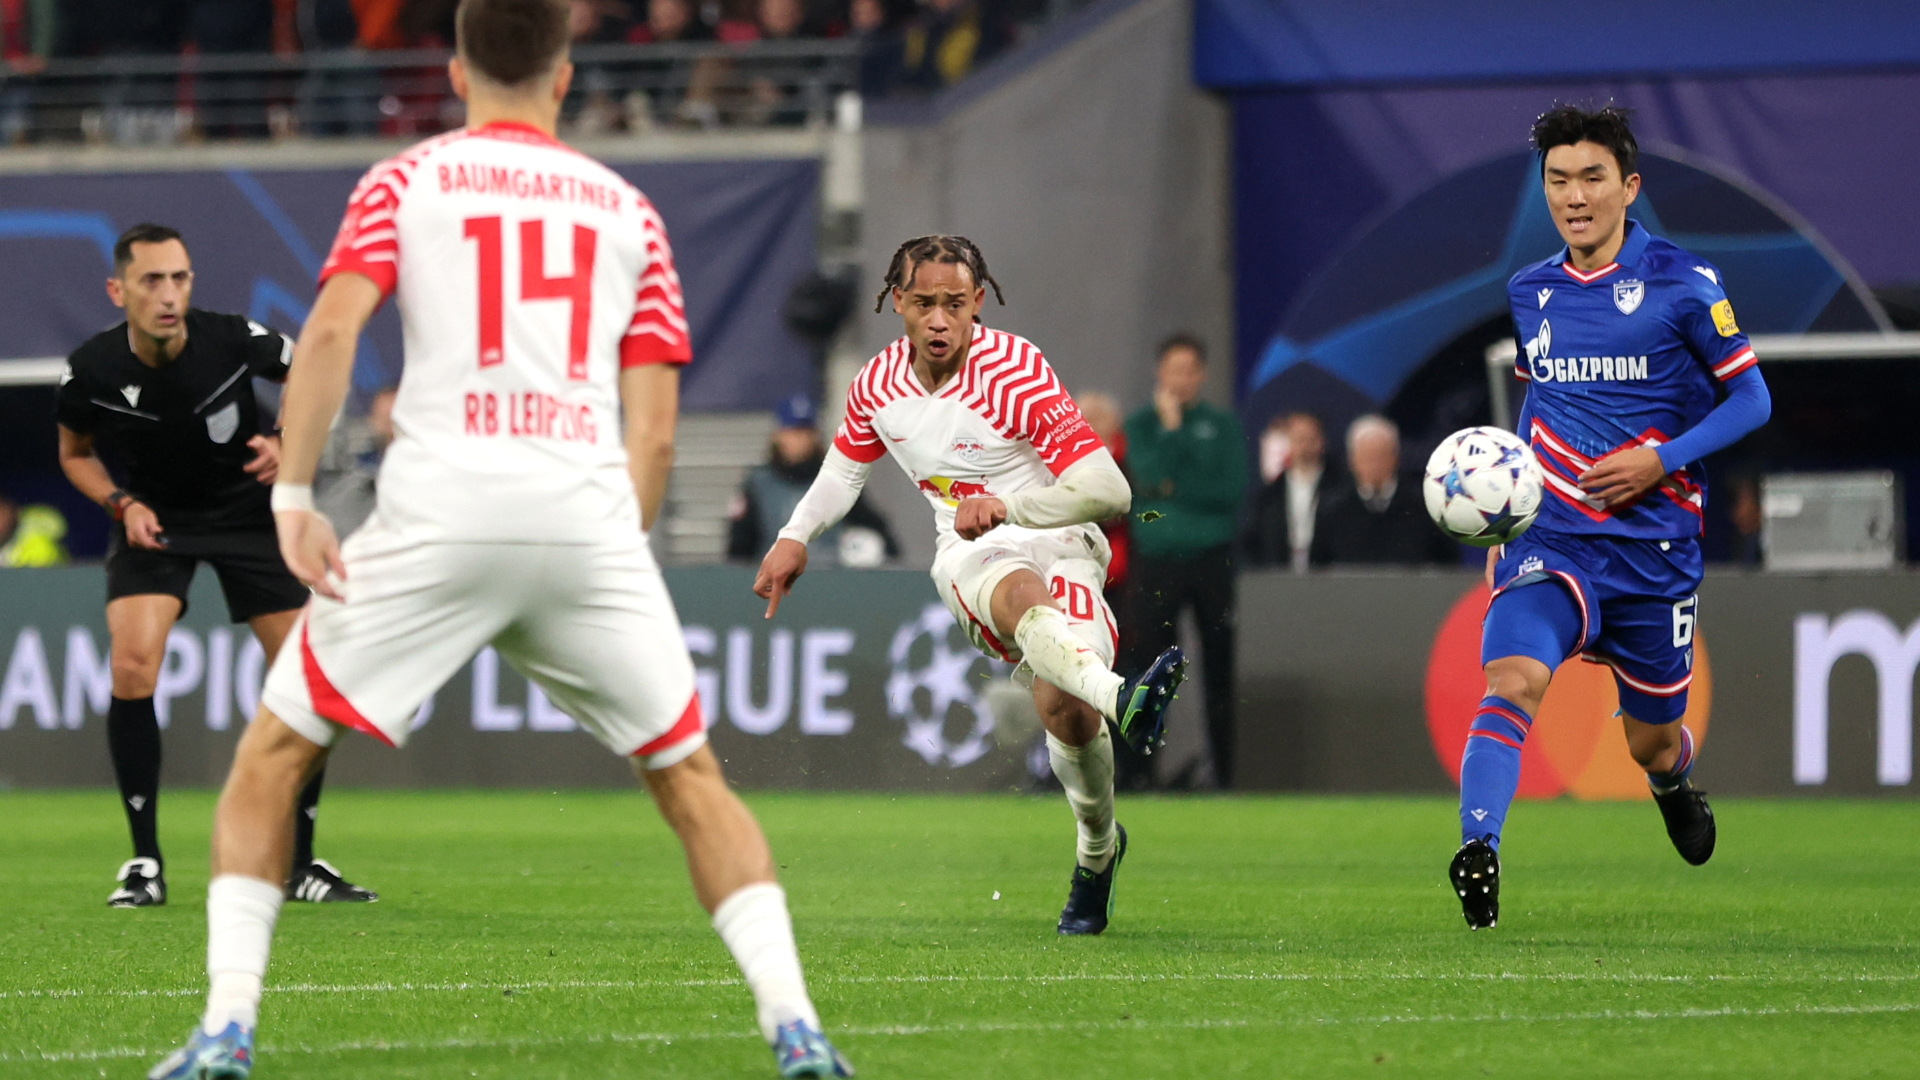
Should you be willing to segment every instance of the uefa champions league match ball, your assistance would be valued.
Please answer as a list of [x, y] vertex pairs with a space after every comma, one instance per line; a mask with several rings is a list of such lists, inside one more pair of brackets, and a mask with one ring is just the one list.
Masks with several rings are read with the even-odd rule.
[[1442, 531], [1455, 540], [1472, 546], [1489, 547], [1510, 541], [1524, 532], [1534, 521], [1542, 503], [1544, 482], [1540, 467], [1530, 447], [1513, 433], [1490, 427], [1472, 427], [1455, 433], [1443, 440], [1428, 459], [1422, 489], [1429, 514]]

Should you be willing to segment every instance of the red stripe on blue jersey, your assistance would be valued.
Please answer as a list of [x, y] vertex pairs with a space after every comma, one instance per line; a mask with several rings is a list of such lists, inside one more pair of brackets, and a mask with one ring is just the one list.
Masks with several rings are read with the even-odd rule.
[[1540, 461], [1549, 493], [1534, 528], [1573, 535], [1604, 535], [1653, 540], [1691, 539], [1702, 534], [1707, 483], [1700, 463], [1688, 463], [1642, 499], [1609, 508], [1587, 498], [1577, 479], [1597, 461], [1621, 450], [1662, 445], [1696, 426], [1716, 406], [1716, 385], [1739, 376], [1759, 363], [1749, 342], [1737, 326], [1717, 268], [1630, 221], [1627, 238], [1614, 262], [1591, 272], [1579, 271], [1562, 254], [1520, 270], [1510, 281], [1508, 298], [1521, 346], [1514, 373], [1526, 383], [1527, 435]]

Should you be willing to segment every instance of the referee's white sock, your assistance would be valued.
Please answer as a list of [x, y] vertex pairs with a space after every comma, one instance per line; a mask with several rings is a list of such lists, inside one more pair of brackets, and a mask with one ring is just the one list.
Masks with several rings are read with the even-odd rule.
[[1113, 746], [1109, 733], [1104, 724], [1096, 738], [1083, 747], [1071, 747], [1048, 732], [1046, 738], [1052, 770], [1063, 786], [1078, 825], [1077, 863], [1097, 873], [1103, 872], [1111, 860], [1116, 844]]
[[208, 888], [208, 968], [211, 986], [202, 1028], [209, 1035], [216, 1034], [233, 1021], [249, 1028], [256, 1027], [274, 927], [284, 899], [284, 886], [237, 874], [223, 874], [213, 879]]
[[770, 882], [746, 886], [732, 893], [713, 912], [713, 926], [735, 958], [756, 1001], [757, 1019], [762, 1036], [771, 1044], [779, 1027], [801, 1019], [817, 1030], [820, 1022], [806, 989], [783, 888]]
[[1119, 691], [1125, 680], [1109, 669], [1092, 647], [1075, 634], [1064, 613], [1048, 605], [1038, 605], [1028, 610], [1017, 624], [1014, 636], [1033, 672], [1047, 682], [1098, 709], [1107, 719], [1115, 720]]

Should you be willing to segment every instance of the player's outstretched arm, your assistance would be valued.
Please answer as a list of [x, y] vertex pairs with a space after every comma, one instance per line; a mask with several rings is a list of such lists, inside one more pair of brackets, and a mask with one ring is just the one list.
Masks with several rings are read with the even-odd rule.
[[620, 392], [625, 420], [625, 443], [630, 473], [640, 507], [643, 529], [651, 530], [664, 500], [675, 456], [674, 443], [678, 414], [679, 368], [676, 364], [656, 363], [624, 368], [620, 378]]
[[764, 559], [754, 585], [755, 594], [769, 600], [766, 618], [773, 618], [781, 601], [792, 589], [799, 576], [804, 573], [808, 559], [807, 544], [840, 521], [855, 505], [870, 473], [870, 465], [854, 460], [836, 447], [829, 448], [816, 478], [796, 507], [789, 521]]
[[328, 519], [313, 509], [311, 485], [332, 423], [348, 393], [358, 336], [383, 299], [379, 286], [359, 273], [342, 272], [326, 280], [296, 345], [281, 412], [283, 433], [279, 467], [273, 493], [273, 505], [283, 558], [296, 578], [322, 596], [340, 600], [338, 588], [329, 577], [345, 578], [337, 538]]
[[1090, 453], [1067, 468], [1053, 485], [1016, 492], [1004, 497], [1007, 523], [1030, 528], [1052, 528], [1101, 522], [1129, 513], [1131, 506], [1131, 489], [1126, 477], [1108, 450], [1101, 448]]

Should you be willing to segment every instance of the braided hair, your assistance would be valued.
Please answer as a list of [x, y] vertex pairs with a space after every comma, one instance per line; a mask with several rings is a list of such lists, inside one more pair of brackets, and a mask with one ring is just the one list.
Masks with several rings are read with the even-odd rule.
[[905, 242], [895, 251], [885, 277], [884, 285], [877, 298], [875, 312], [881, 312], [889, 295], [894, 289], [908, 289], [919, 266], [927, 261], [963, 265], [968, 271], [976, 288], [991, 285], [1001, 307], [1006, 305], [999, 285], [988, 270], [983, 254], [974, 242], [962, 236], [936, 234], [918, 237]]

